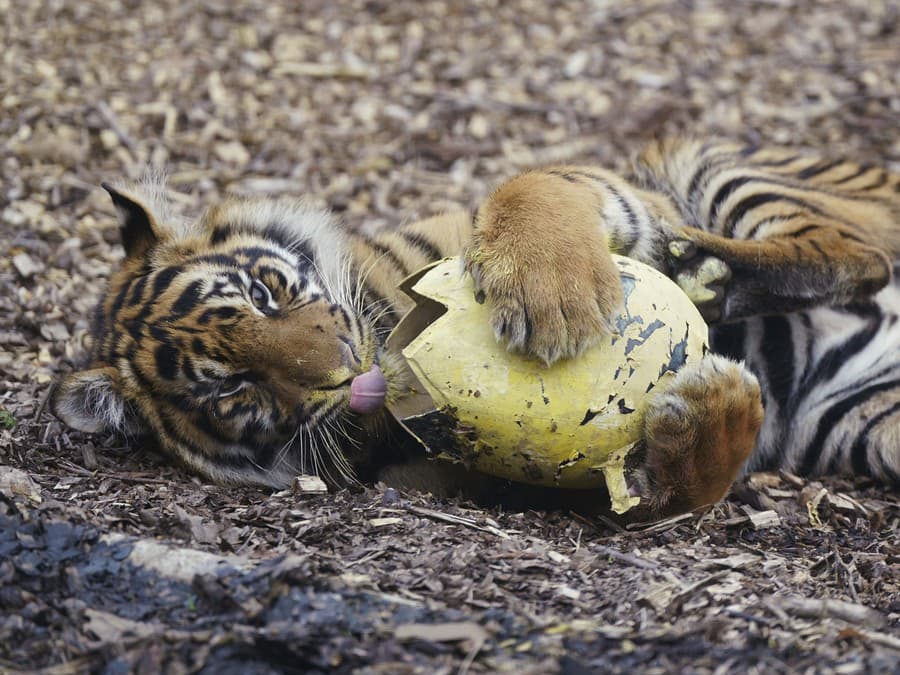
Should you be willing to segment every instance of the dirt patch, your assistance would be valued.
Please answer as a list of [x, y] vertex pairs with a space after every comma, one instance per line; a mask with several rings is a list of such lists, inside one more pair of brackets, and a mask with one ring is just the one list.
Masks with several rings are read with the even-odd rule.
[[[114, 439], [69, 433], [40, 409], [50, 382], [84, 352], [93, 302], [119, 253], [111, 205], [98, 183], [165, 166], [176, 203], [192, 212], [230, 193], [311, 195], [355, 227], [373, 228], [476, 203], [497, 181], [527, 166], [559, 161], [598, 162], [621, 169], [643, 138], [674, 130], [805, 145], [900, 169], [900, 54], [896, 47], [900, 11], [894, 2], [751, 2], [513, 3], [245, 2], [0, 2], [2, 58], [0, 77], [0, 495], [0, 668], [53, 667], [60, 672], [190, 671], [549, 672], [716, 670], [889, 672], [900, 653], [900, 509], [895, 491], [836, 479], [816, 482], [765, 474], [753, 476], [723, 506], [649, 531], [624, 532], [569, 512], [507, 511], [376, 487], [317, 496], [209, 487]], [[134, 555], [150, 539], [211, 556], [179, 578]]]

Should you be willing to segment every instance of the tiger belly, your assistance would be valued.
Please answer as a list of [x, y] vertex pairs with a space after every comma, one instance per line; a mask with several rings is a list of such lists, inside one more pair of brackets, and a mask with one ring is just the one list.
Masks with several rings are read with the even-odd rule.
[[759, 378], [763, 387], [766, 418], [747, 470], [782, 468], [804, 475], [835, 473], [868, 475], [894, 483], [900, 482], [900, 305], [900, 283], [897, 279], [869, 302], [843, 307], [822, 308], [784, 316], [760, 317], [716, 329], [713, 339], [714, 348], [744, 360]]

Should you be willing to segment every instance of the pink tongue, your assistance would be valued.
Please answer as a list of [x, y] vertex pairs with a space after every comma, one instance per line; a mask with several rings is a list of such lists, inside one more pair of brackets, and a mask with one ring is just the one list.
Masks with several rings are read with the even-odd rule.
[[352, 380], [350, 390], [351, 392], [349, 406], [352, 411], [362, 414], [368, 414], [378, 411], [385, 404], [387, 389], [387, 383], [378, 365], [373, 365], [369, 371], [357, 376]]

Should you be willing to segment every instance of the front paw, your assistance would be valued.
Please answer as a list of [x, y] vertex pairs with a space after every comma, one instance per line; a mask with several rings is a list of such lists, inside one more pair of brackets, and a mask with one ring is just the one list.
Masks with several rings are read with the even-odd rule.
[[673, 278], [697, 307], [706, 321], [715, 322], [722, 318], [726, 287], [731, 278], [731, 270], [724, 261], [716, 257], [699, 253], [694, 243], [687, 240], [674, 240], [668, 245], [669, 262], [673, 272]]
[[489, 304], [493, 329], [498, 340], [506, 343], [510, 349], [532, 355], [550, 364], [560, 359], [575, 356], [610, 332], [613, 317], [621, 310], [623, 296], [619, 272], [611, 257], [595, 205], [566, 180], [537, 173], [525, 173], [503, 184], [477, 212], [473, 237], [463, 254], [465, 268], [473, 278], [476, 298]]
[[493, 263], [473, 263], [465, 265], [475, 283], [476, 298], [489, 303], [491, 314], [491, 326], [498, 341], [505, 342], [510, 349], [535, 356], [549, 365], [560, 359], [576, 356], [610, 331], [612, 317], [621, 303], [621, 290], [616, 287], [585, 288], [588, 284], [560, 275], [543, 275], [537, 272], [525, 272], [498, 278], [491, 270]]
[[644, 506], [655, 516], [672, 515], [717, 502], [726, 494], [753, 448], [763, 419], [763, 411], [758, 380], [742, 365], [719, 355], [707, 354], [702, 360], [679, 371], [671, 388], [654, 397], [644, 419], [646, 454], [643, 467], [632, 474], [632, 488], [642, 500]]

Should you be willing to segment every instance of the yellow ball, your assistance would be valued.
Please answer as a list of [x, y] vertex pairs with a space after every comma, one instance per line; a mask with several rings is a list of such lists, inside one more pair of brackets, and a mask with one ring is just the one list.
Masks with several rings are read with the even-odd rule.
[[548, 367], [533, 358], [507, 351], [495, 338], [489, 319], [490, 307], [475, 301], [471, 279], [461, 274], [459, 259], [447, 259], [414, 276], [403, 286], [417, 303], [388, 338], [389, 348], [401, 351], [416, 380], [417, 393], [392, 406], [392, 412], [435, 456], [462, 462], [482, 472], [524, 483], [571, 488], [608, 487], [614, 510], [623, 512], [638, 502], [628, 494], [624, 476], [625, 455], [640, 441], [644, 414], [649, 396], [669, 386], [677, 369], [698, 359], [707, 351], [708, 329], [698, 310], [675, 283], [653, 268], [624, 257], [613, 256], [619, 268], [625, 296], [623, 311], [614, 319], [615, 332], [574, 359], [562, 360]]

